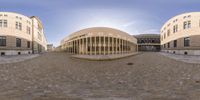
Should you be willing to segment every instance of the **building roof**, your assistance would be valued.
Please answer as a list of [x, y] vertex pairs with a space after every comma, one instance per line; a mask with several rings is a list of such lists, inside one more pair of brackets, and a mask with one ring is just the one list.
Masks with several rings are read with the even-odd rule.
[[101, 35], [114, 37], [125, 38], [127, 40], [132, 41], [136, 41], [136, 39], [127, 33], [119, 30], [117, 29], [110, 28], [106, 27], [91, 27], [93, 28], [89, 28], [83, 29], [79, 31], [75, 32], [71, 34], [67, 37], [62, 40], [61, 43], [81, 36], [103, 36]]

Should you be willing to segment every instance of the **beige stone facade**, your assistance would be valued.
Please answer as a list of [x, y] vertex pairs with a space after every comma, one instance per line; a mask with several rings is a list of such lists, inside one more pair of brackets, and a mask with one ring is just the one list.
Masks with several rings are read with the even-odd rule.
[[95, 28], [90, 28], [82, 30], [81, 30], [70, 35], [61, 41], [61, 50], [65, 51], [71, 54], [82, 55], [106, 55], [121, 54], [125, 54], [130, 53], [137, 52], [137, 40], [133, 37], [130, 35], [126, 33], [115, 29], [103, 27], [93, 27]]
[[[44, 35], [43, 28], [41, 23], [37, 17], [28, 17], [17, 13], [9, 12], [0, 12], [0, 54], [3, 55], [9, 55], [26, 54], [37, 53], [45, 51], [47, 42], [45, 37]], [[39, 41], [37, 41], [37, 38], [39, 38], [38, 34], [35, 33], [41, 32], [40, 37], [43, 38]], [[39, 47], [37, 47], [39, 43], [40, 44], [42, 49], [41, 51]], [[41, 26], [40, 28], [39, 28], [35, 26], [39, 26], [38, 22], [39, 24], [40, 22]]]
[[38, 53], [45, 52], [47, 49], [47, 41], [45, 36], [43, 27], [42, 23], [38, 17], [34, 16], [31, 17], [32, 21], [32, 28], [33, 32], [32, 36], [33, 40], [33, 53]]
[[176, 54], [180, 54], [195, 55], [200, 55], [200, 12], [192, 12], [190, 13], [186, 13], [179, 15], [175, 16], [165, 23], [161, 29], [161, 39], [162, 51]]

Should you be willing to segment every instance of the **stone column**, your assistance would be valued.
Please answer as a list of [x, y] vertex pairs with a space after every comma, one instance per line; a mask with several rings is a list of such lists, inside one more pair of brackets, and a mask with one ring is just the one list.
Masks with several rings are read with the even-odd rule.
[[79, 44], [80, 46], [79, 41], [79, 39], [77, 39], [77, 54], [79, 54], [79, 48], [80, 50]]
[[73, 54], [73, 41], [70, 42], [71, 48], [71, 54]]
[[96, 36], [94, 38], [94, 44], [95, 42], [94, 48], [95, 46], [95, 56], [96, 54], [96, 46], [97, 48]]
[[118, 54], [118, 38], [116, 38], [116, 54]]
[[124, 54], [124, 40], [122, 38], [122, 54]]
[[74, 48], [75, 50], [74, 45], [74, 40], [72, 40], [72, 54], [74, 54]]
[[74, 40], [74, 44], [73, 49], [74, 47], [73, 52], [77, 54], [76, 49], [77, 51], [77, 45], [78, 47], [77, 42], [77, 40]]
[[129, 40], [127, 46], [128, 44], [128, 53], [130, 53], [130, 47], [131, 49], [130, 45]]
[[126, 54], [128, 51], [128, 44], [127, 43], [128, 43], [126, 39], [126, 44], [125, 43], [126, 47]]
[[86, 42], [86, 38], [84, 36], [83, 41], [83, 53], [84, 55], [86, 51], [85, 50], [86, 46], [85, 48]]
[[66, 51], [68, 54], [68, 43], [66, 43]]
[[119, 54], [121, 54], [121, 39], [119, 39]]
[[78, 54], [81, 54], [81, 39], [80, 38], [78, 39], [79, 45], [79, 49], [77, 50], [79, 50]]
[[70, 49], [72, 55], [73, 53], [73, 42], [71, 40], [70, 44], [70, 48], [71, 50]]
[[70, 41], [69, 45], [70, 43], [70, 54], [72, 54], [73, 44], [72, 46], [72, 41]]
[[78, 54], [78, 40], [79, 39], [75, 40], [76, 50], [77, 51], [76, 54]]
[[72, 41], [71, 40], [71, 44], [72, 50], [71, 48], [72, 55], [74, 52], [74, 43], [76, 43], [76, 40]]
[[87, 56], [88, 54], [88, 37], [86, 37], [86, 49], [85, 47], [86, 51], [85, 50], [86, 54]]
[[81, 41], [81, 54], [84, 54], [84, 38], [82, 38]]
[[79, 43], [80, 41], [79, 47], [80, 47], [79, 51], [80, 49], [79, 54], [82, 54], [82, 38], [78, 39], [80, 40]]
[[101, 51], [102, 41], [101, 40], [101, 36], [99, 36], [99, 54], [101, 55], [102, 52]]
[[112, 36], [112, 54], [114, 54], [114, 38]]
[[69, 41], [69, 53], [71, 53], [71, 45]]
[[90, 55], [92, 55], [92, 37], [90, 37]]
[[70, 43], [70, 53], [72, 54], [73, 53], [73, 49], [72, 40]]
[[108, 44], [107, 42], [108, 48], [108, 56], [110, 53], [110, 37], [108, 35]]
[[82, 40], [82, 54], [85, 54], [85, 44], [84, 46], [85, 41], [83, 37]]
[[[77, 40], [74, 40], [73, 49], [74, 47], [73, 52], [74, 54], [75, 51], [75, 45], [77, 47], [78, 45], [77, 44]], [[77, 49], [77, 48], [76, 48], [76, 49]]]
[[105, 39], [105, 35], [104, 37], [104, 44], [103, 42], [104, 46], [103, 44], [104, 48], [104, 56], [106, 51], [105, 48], [105, 44], [106, 46]]

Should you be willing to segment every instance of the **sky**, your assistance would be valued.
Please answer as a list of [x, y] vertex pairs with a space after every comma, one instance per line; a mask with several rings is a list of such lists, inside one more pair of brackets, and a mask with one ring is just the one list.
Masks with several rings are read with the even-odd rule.
[[170, 19], [170, 18], [179, 14], [190, 12], [195, 12], [200, 11], [200, 0], [0, 0], [0, 11], [10, 12], [14, 12], [22, 14], [28, 16], [38, 16], [42, 22], [44, 27], [45, 34], [49, 44], [54, 44], [54, 46], [58, 46], [60, 43], [60, 41], [70, 34], [85, 28], [94, 27], [108, 27], [118, 29], [128, 33], [132, 35], [143, 34], [153, 34], [151, 33], [159, 34], [160, 29], [164, 23]]

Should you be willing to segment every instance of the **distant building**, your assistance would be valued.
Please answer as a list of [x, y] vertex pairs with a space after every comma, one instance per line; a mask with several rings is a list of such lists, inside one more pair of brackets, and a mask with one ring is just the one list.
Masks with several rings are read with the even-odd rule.
[[194, 55], [200, 55], [200, 12], [192, 12], [190, 13], [186, 13], [178, 15], [172, 18], [165, 23], [161, 29], [161, 39], [162, 51], [165, 52], [177, 54]]
[[20, 14], [9, 12], [0, 12], [0, 55], [15, 55], [26, 54], [39, 53], [44, 52], [47, 48], [47, 41], [45, 37], [42, 24], [38, 17], [32, 16], [34, 17], [28, 17]]
[[59, 52], [64, 50], [61, 49], [61, 45], [56, 47], [55, 46], [54, 51]]
[[137, 38], [138, 50], [139, 51], [160, 51], [160, 47], [161, 49], [160, 44], [160, 35], [158, 34], [139, 34], [141, 35], [136, 35], [133, 37]]
[[61, 41], [61, 49], [71, 54], [78, 55], [94, 55], [92, 56], [99, 55], [110, 55], [114, 56], [116, 54], [129, 54], [135, 52], [137, 52], [137, 39], [128, 34], [119, 30], [110, 28], [102, 27], [95, 27], [93, 28], [89, 28], [81, 30], [72, 34]]
[[53, 44], [47, 44], [47, 51], [50, 52], [54, 50]]

